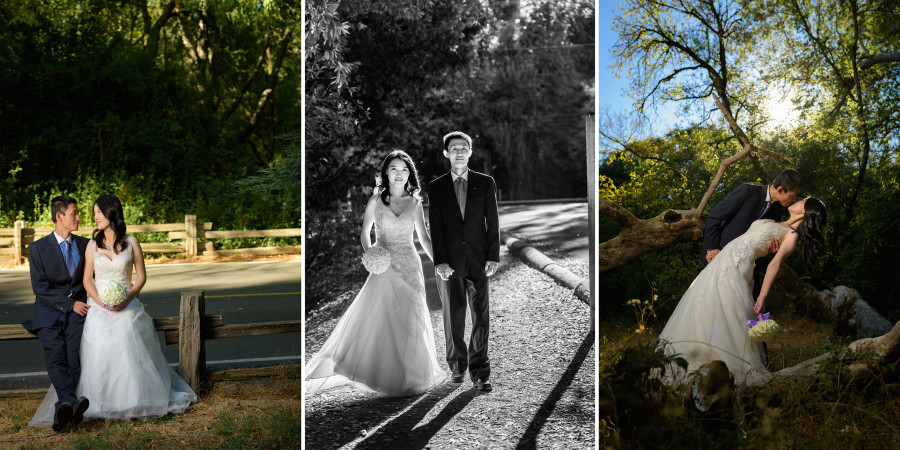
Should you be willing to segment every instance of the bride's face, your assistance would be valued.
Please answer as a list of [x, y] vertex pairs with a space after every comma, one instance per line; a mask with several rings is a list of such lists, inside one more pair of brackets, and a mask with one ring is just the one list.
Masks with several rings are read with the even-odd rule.
[[96, 203], [93, 208], [93, 213], [95, 222], [99, 230], [105, 230], [109, 228], [109, 222], [106, 218], [102, 213]]
[[805, 214], [805, 205], [806, 199], [804, 199], [794, 203], [788, 207], [788, 211], [792, 216], [797, 215], [801, 215]]
[[395, 158], [388, 165], [386, 172], [389, 184], [403, 187], [407, 183], [410, 173], [406, 163], [401, 159]]

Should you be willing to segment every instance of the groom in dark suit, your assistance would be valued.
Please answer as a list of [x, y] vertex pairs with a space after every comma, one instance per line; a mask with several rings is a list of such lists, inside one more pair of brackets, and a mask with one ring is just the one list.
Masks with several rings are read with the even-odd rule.
[[[462, 383], [467, 368], [476, 390], [487, 392], [492, 390], [488, 352], [489, 322], [489, 277], [499, 268], [499, 218], [495, 183], [492, 177], [470, 170], [467, 163], [472, 154], [472, 139], [464, 133], [455, 131], [443, 136], [443, 155], [450, 161], [451, 171], [430, 182], [428, 193], [430, 231], [434, 253], [434, 263], [443, 310], [447, 360], [452, 372], [452, 383]], [[472, 314], [472, 328], [468, 349], [463, 336], [467, 302]]]
[[76, 390], [81, 372], [79, 355], [84, 321], [89, 307], [86, 303], [86, 293], [82, 283], [85, 251], [89, 239], [71, 234], [78, 230], [80, 218], [75, 200], [67, 196], [60, 196], [52, 199], [51, 204], [52, 219], [55, 224], [54, 232], [34, 242], [29, 248], [30, 273], [33, 290], [36, 296], [32, 320], [22, 323], [23, 327], [37, 335], [43, 347], [47, 372], [58, 396], [52, 428], [58, 432], [79, 424], [90, 402], [84, 397], [76, 398]]
[[[726, 244], [747, 231], [753, 221], [760, 219], [780, 220], [786, 207], [794, 203], [802, 187], [802, 181], [799, 173], [793, 169], [787, 169], [778, 175], [771, 185], [765, 186], [742, 184], [711, 210], [706, 221], [701, 259], [705, 267]], [[760, 264], [756, 265], [754, 272], [754, 299], [759, 296], [761, 273]], [[773, 252], [777, 251], [777, 242], [770, 243], [769, 250]]]

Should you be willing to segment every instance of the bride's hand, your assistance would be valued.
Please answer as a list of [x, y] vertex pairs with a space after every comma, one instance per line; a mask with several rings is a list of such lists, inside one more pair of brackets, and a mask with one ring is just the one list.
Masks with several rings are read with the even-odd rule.
[[763, 313], [764, 309], [764, 304], [765, 300], [763, 299], [758, 299], [756, 303], [754, 305], [754, 312], [758, 315]]

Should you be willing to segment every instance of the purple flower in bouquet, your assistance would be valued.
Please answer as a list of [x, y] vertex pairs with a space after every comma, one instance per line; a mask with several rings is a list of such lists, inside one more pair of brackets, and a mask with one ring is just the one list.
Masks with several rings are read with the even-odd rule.
[[748, 320], [746, 324], [749, 337], [755, 341], [760, 342], [766, 342], [772, 340], [772, 339], [779, 328], [778, 324], [772, 319], [770, 313], [766, 313], [757, 315], [757, 320]]

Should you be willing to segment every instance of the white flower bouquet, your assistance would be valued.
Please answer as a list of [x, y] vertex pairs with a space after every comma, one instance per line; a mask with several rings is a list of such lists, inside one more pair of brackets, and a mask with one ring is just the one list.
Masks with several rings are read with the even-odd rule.
[[99, 302], [104, 306], [111, 309], [125, 301], [127, 290], [124, 284], [118, 281], [110, 281], [103, 284], [99, 292], [100, 297]]
[[770, 317], [770, 313], [767, 313], [758, 315], [758, 320], [747, 320], [748, 335], [751, 339], [757, 342], [767, 342], [772, 340], [779, 329], [779, 325]]
[[384, 273], [390, 265], [391, 261], [391, 256], [389, 251], [383, 247], [375, 245], [369, 248], [362, 257], [362, 262], [367, 271], [376, 275]]

